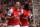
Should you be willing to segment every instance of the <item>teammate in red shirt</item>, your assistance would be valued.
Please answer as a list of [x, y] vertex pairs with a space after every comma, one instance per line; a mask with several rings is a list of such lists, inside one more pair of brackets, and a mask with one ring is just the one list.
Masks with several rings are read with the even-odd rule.
[[20, 27], [19, 22], [20, 14], [21, 10], [19, 9], [20, 3], [21, 2], [16, 2], [15, 6], [13, 7], [15, 8], [11, 8], [8, 13], [7, 20], [8, 18], [8, 27]]
[[28, 7], [25, 6], [29, 4], [26, 4], [24, 7], [26, 8], [21, 10], [23, 10], [23, 11], [22, 15], [20, 17], [21, 27], [29, 27], [28, 24], [28, 18], [32, 18], [30, 17], [31, 13], [29, 9], [28, 8]]

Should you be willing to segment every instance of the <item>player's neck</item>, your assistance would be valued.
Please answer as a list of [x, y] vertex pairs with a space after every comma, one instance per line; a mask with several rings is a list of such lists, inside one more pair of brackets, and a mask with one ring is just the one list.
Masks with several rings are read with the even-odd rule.
[[19, 9], [20, 8], [16, 8], [15, 6], [15, 10], [18, 11]]
[[28, 9], [27, 12], [29, 11]]
[[20, 9], [16, 8], [14, 9], [17, 11]]
[[17, 11], [20, 10], [16, 8], [15, 10]]

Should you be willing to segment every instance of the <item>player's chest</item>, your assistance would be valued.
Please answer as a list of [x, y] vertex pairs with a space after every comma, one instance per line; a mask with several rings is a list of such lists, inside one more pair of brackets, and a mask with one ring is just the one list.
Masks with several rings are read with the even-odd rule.
[[15, 11], [14, 10], [13, 15], [18, 15], [19, 17], [20, 13], [19, 11]]

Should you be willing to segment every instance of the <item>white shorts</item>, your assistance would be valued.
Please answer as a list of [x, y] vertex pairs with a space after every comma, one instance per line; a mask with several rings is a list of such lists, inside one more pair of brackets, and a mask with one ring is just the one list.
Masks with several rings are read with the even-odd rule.
[[28, 26], [20, 26], [23, 27], [30, 27]]
[[8, 27], [20, 27], [20, 25], [8, 25]]

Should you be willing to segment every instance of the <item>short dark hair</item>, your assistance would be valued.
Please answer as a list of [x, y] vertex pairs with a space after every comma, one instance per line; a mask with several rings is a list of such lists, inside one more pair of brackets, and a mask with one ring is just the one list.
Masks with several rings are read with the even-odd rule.
[[29, 9], [29, 3], [28, 3], [24, 5], [24, 9], [28, 11]]
[[14, 4], [16, 4], [16, 2], [21, 2], [19, 1], [15, 1]]

